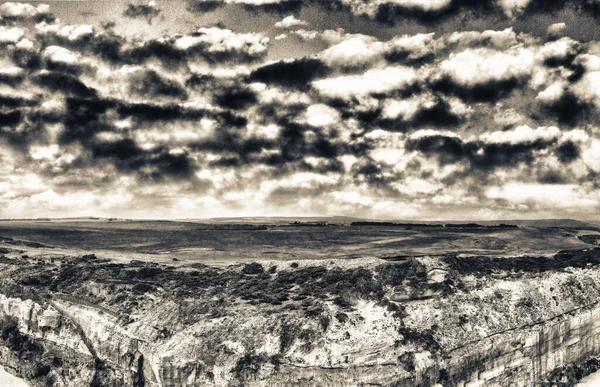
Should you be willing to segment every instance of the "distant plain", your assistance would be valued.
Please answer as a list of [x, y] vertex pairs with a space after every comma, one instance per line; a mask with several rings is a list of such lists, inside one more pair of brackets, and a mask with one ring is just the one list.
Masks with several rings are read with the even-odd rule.
[[247, 221], [240, 220], [224, 221], [117, 221], [79, 219], [43, 221], [20, 220], [0, 221], [0, 237], [45, 244], [48, 248], [35, 249], [38, 254], [62, 252], [66, 254], [92, 252], [102, 257], [120, 260], [138, 259], [165, 262], [220, 264], [265, 260], [347, 259], [367, 257], [398, 259], [413, 256], [453, 254], [462, 255], [510, 256], [527, 255], [549, 255], [561, 250], [586, 248], [590, 246], [578, 239], [579, 235], [600, 233], [600, 228], [580, 222], [562, 223], [567, 225], [562, 227], [553, 226], [551, 222], [520, 222], [518, 228], [499, 229], [485, 226], [475, 227], [446, 228], [439, 225], [353, 225], [348, 221], [337, 221], [327, 225], [315, 225], [309, 222], [294, 223], [289, 221], [268, 219]]

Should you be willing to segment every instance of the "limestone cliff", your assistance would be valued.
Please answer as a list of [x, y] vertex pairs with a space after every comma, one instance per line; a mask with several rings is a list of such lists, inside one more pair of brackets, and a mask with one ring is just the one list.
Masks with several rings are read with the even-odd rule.
[[573, 382], [560, 371], [600, 355], [600, 268], [600, 250], [591, 249], [574, 252], [562, 252], [553, 257], [520, 257], [495, 260], [482, 257], [426, 257], [398, 262], [369, 259], [342, 262], [268, 262], [219, 268], [197, 265], [177, 268], [140, 262], [119, 264], [92, 257], [54, 257], [46, 260], [7, 256], [1, 259], [0, 292], [1, 343], [0, 364], [32, 385], [81, 386], [101, 386], [310, 385], [346, 386], [351, 385], [533, 385], [545, 382]]

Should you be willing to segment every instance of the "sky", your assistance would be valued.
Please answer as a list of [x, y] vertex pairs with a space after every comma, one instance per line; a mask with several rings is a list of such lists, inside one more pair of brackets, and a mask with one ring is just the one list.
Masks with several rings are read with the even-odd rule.
[[600, 208], [600, 28], [600, 0], [237, 0], [73, 1], [0, 2], [0, 218], [22, 218], [86, 216], [171, 219], [246, 216], [352, 216], [366, 218], [418, 220], [494, 220], [524, 218], [571, 218], [597, 221]]

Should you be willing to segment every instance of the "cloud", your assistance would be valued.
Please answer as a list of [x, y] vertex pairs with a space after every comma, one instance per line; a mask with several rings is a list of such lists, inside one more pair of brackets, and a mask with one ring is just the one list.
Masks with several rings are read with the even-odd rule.
[[402, 7], [410, 9], [410, 8], [419, 9], [425, 11], [438, 11], [446, 8], [451, 4], [451, 0], [387, 0], [386, 3], [391, 4], [397, 5]]
[[383, 44], [373, 37], [361, 35], [352, 36], [335, 45], [332, 46], [321, 52], [320, 57], [328, 66], [333, 67], [349, 69], [353, 69], [365, 67], [383, 57]]
[[584, 151], [583, 155], [583, 159], [586, 165], [591, 169], [596, 172], [600, 172], [600, 140], [594, 139], [590, 147]]
[[[386, 215], [392, 208], [411, 217], [487, 216], [491, 214], [587, 214], [599, 199], [590, 194], [599, 183], [598, 121], [600, 58], [597, 42], [577, 41], [567, 29], [564, 36], [547, 36], [544, 28], [533, 35], [524, 31], [534, 3], [489, 1], [476, 4], [469, 1], [378, 1], [346, 0], [329, 4], [342, 19], [328, 21], [327, 30], [314, 18], [322, 13], [314, 2], [230, 1], [214, 16], [223, 17], [225, 23], [184, 33], [163, 32], [159, 37], [130, 36], [117, 26], [66, 24], [52, 18], [32, 16], [38, 9], [2, 21], [4, 59], [0, 64], [0, 191], [0, 214], [16, 213], [16, 196], [41, 211], [60, 209], [79, 192], [86, 203], [109, 201], [108, 205], [90, 204], [97, 211], [144, 214], [142, 210], [188, 216], [258, 211], [262, 215], [299, 211], [332, 212], [361, 216]], [[556, 206], [556, 212], [533, 195], [517, 194], [518, 189], [540, 190], [547, 185], [554, 193], [575, 196], [574, 206]], [[408, 18], [404, 27], [390, 28], [362, 19], [335, 29], [348, 12], [386, 21]], [[260, 22], [231, 23], [229, 12], [248, 12]], [[520, 27], [489, 30], [490, 20], [509, 27], [508, 12]], [[289, 6], [297, 8], [275, 15], [261, 15], [262, 10], [279, 12]], [[303, 30], [299, 16], [311, 23], [312, 30]], [[490, 19], [479, 19], [480, 11], [491, 10]], [[284, 31], [288, 40], [268, 40]], [[389, 17], [379, 13], [390, 9]]]
[[548, 26], [547, 30], [548, 36], [552, 39], [556, 39], [562, 37], [566, 29], [566, 23], [562, 22], [558, 22], [560, 23], [554, 23]]
[[521, 37], [515, 33], [512, 27], [510, 27], [500, 31], [492, 30], [486, 30], [481, 32], [477, 31], [466, 31], [454, 32], [446, 38], [447, 44], [462, 48], [469, 48], [484, 47], [493, 48], [499, 50], [505, 50], [515, 46], [520, 43]]
[[251, 73], [249, 78], [253, 81], [278, 84], [284, 86], [304, 88], [310, 82], [315, 79], [324, 77], [329, 74], [329, 68], [321, 60], [310, 58], [301, 58], [303, 59], [286, 60], [264, 65], [258, 68]]
[[532, 143], [538, 141], [552, 141], [558, 138], [561, 134], [560, 128], [554, 127], [541, 127], [533, 129], [528, 126], [520, 126], [511, 131], [498, 131], [481, 135], [480, 140], [488, 144], [500, 144], [505, 143], [514, 145], [524, 143]]
[[211, 12], [220, 7], [227, 4], [232, 5], [240, 5], [251, 11], [259, 11], [280, 13], [285, 13], [298, 10], [302, 6], [303, 0], [188, 0], [188, 9], [192, 12], [201, 12], [199, 13]]
[[319, 31], [314, 31], [302, 29], [299, 29], [292, 31], [289, 33], [298, 37], [303, 40], [308, 41], [316, 39], [319, 35]]
[[50, 12], [50, 6], [46, 4], [40, 4], [36, 7], [28, 3], [14, 2], [6, 2], [0, 6], [0, 18], [16, 20], [33, 19], [37, 21], [47, 20], [52, 21], [54, 18]]
[[18, 42], [24, 35], [25, 31], [23, 29], [15, 27], [10, 27], [0, 26], [0, 44], [14, 44]]
[[225, 108], [236, 110], [244, 109], [258, 101], [256, 93], [249, 88], [239, 86], [235, 86], [218, 92], [217, 93], [214, 100], [216, 104]]
[[308, 24], [308, 23], [302, 20], [298, 19], [293, 15], [288, 15], [290, 16], [287, 16], [283, 19], [275, 24], [275, 27], [282, 29], [290, 29], [296, 27], [300, 27], [309, 25]]
[[417, 95], [407, 99], [389, 99], [385, 100], [381, 114], [378, 121], [379, 125], [389, 130], [400, 131], [408, 131], [416, 128], [431, 127], [443, 128], [448, 127], [455, 127], [470, 115], [471, 111], [468, 107], [457, 100], [446, 100], [442, 98], [431, 95]]
[[195, 34], [179, 37], [174, 42], [174, 47], [191, 55], [199, 55], [211, 62], [215, 62], [233, 60], [255, 60], [262, 57], [266, 54], [269, 42], [269, 38], [253, 33], [238, 34], [228, 29], [224, 29], [216, 27], [200, 28]]
[[176, 99], [185, 100], [188, 98], [188, 94], [183, 86], [174, 80], [161, 75], [155, 71], [150, 70], [148, 71], [140, 72], [136, 73], [130, 77], [130, 87], [133, 92], [145, 98], [154, 98], [167, 97]]
[[156, 1], [153, 0], [148, 2], [148, 4], [139, 4], [128, 3], [123, 15], [129, 18], [139, 18], [146, 19], [150, 25], [152, 22], [153, 18], [157, 17], [162, 11], [156, 7]]
[[440, 64], [440, 69], [443, 75], [448, 76], [459, 85], [467, 87], [473, 87], [491, 82], [499, 82], [519, 78], [526, 76], [530, 73], [534, 60], [532, 53], [528, 50], [524, 49], [518, 49], [513, 52], [501, 52], [484, 48], [478, 49], [468, 49], [457, 54], [451, 54], [449, 58]]
[[312, 126], [319, 127], [330, 126], [336, 124], [340, 121], [340, 115], [337, 110], [325, 105], [321, 104], [310, 105], [305, 114], [305, 119], [308, 124]]
[[97, 97], [97, 92], [93, 88], [89, 87], [76, 77], [75, 76], [59, 72], [42, 72], [32, 76], [32, 81], [42, 87], [52, 91], [61, 92], [69, 96], [75, 96], [87, 98], [90, 97]]
[[535, 61], [535, 57], [530, 50], [520, 47], [503, 51], [499, 51], [486, 48], [467, 49], [459, 53], [451, 53], [449, 57], [440, 64], [437, 85], [440, 90], [451, 94], [455, 94], [466, 100], [481, 101], [493, 100], [504, 96], [511, 92], [516, 86], [528, 80], [532, 72]]
[[[441, 166], [451, 164], [468, 164], [472, 174], [476, 174], [480, 171], [492, 171], [504, 168], [517, 168], [523, 166], [531, 168], [535, 165], [546, 166], [533, 174], [543, 173], [548, 169], [547, 165], [554, 163], [549, 157], [550, 151], [557, 155], [556, 161], [566, 165], [574, 162], [581, 154], [581, 146], [588, 142], [586, 133], [579, 130], [564, 132], [555, 127], [541, 127], [534, 129], [527, 126], [520, 126], [511, 131], [500, 131], [482, 134], [477, 139], [473, 138], [466, 140], [450, 132], [442, 132], [431, 130], [423, 130], [413, 133], [406, 142], [405, 148], [410, 151], [417, 151], [427, 156], [436, 158]], [[589, 157], [594, 154], [590, 147], [587, 151]], [[486, 185], [482, 180], [481, 184]]]
[[392, 66], [382, 69], [371, 69], [360, 75], [354, 75], [342, 76], [314, 81], [312, 86], [316, 89], [323, 95], [330, 98], [350, 99], [354, 96], [367, 96], [371, 94], [384, 93], [388, 93], [397, 90], [403, 90], [408, 88], [415, 84], [418, 80], [417, 72], [411, 68], [399, 66]]
[[93, 144], [91, 148], [92, 156], [96, 159], [111, 159], [116, 167], [122, 171], [139, 173], [144, 179], [155, 180], [160, 180], [166, 177], [176, 179], [181, 179], [190, 178], [193, 174], [193, 163], [185, 152], [172, 150], [170, 151], [161, 147], [147, 150], [140, 148], [135, 142], [130, 139], [124, 139], [112, 142], [98, 142]]
[[521, 14], [527, 7], [531, 0], [499, 0], [500, 4], [507, 16], [512, 17], [515, 15]]
[[388, 42], [388, 44], [385, 50], [385, 58], [390, 62], [400, 63], [404, 62], [411, 63], [432, 59], [437, 51], [443, 43], [441, 44], [434, 39], [434, 33], [428, 33], [430, 34], [405, 35], [395, 38]]
[[81, 56], [65, 48], [57, 46], [49, 46], [43, 51], [42, 56], [54, 62], [59, 62], [67, 64], [72, 65], [79, 63]]
[[0, 84], [5, 84], [14, 87], [21, 83], [25, 79], [25, 75], [23, 69], [15, 66], [0, 68]]
[[45, 22], [36, 24], [36, 29], [39, 35], [53, 35], [58, 38], [62, 38], [72, 42], [75, 41], [79, 41], [90, 37], [94, 35], [94, 27], [91, 25], [69, 25], [63, 26], [57, 23], [49, 24]]

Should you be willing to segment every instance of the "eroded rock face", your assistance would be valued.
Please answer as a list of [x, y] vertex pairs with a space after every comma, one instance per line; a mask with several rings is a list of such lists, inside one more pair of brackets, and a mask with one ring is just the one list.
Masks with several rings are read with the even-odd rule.
[[[376, 384], [387, 385], [534, 385], [552, 377], [552, 371], [592, 358], [600, 353], [600, 287], [600, 270], [593, 265], [547, 270], [510, 270], [491, 268], [489, 272], [466, 270], [451, 259], [425, 258], [418, 260], [392, 264], [370, 259], [345, 269], [334, 263], [308, 263], [292, 268], [283, 263], [272, 270], [244, 272], [244, 267], [180, 269], [141, 264], [123, 265], [117, 269], [109, 263], [83, 262], [54, 271], [47, 285], [19, 293], [10, 282], [13, 277], [27, 280], [36, 273], [28, 272], [28, 277], [14, 275], [25, 267], [7, 267], [2, 282], [6, 294], [0, 294], [0, 317], [2, 321], [0, 363], [34, 385], [81, 386], [85, 385], [192, 386], [244, 384], [262, 386], [315, 384], [337, 386]], [[115, 282], [114, 278], [125, 270], [134, 280]], [[400, 301], [392, 301], [398, 288], [411, 297]], [[74, 275], [60, 283], [62, 269]], [[68, 290], [76, 296], [64, 297]], [[492, 271], [503, 275], [490, 277]]]

